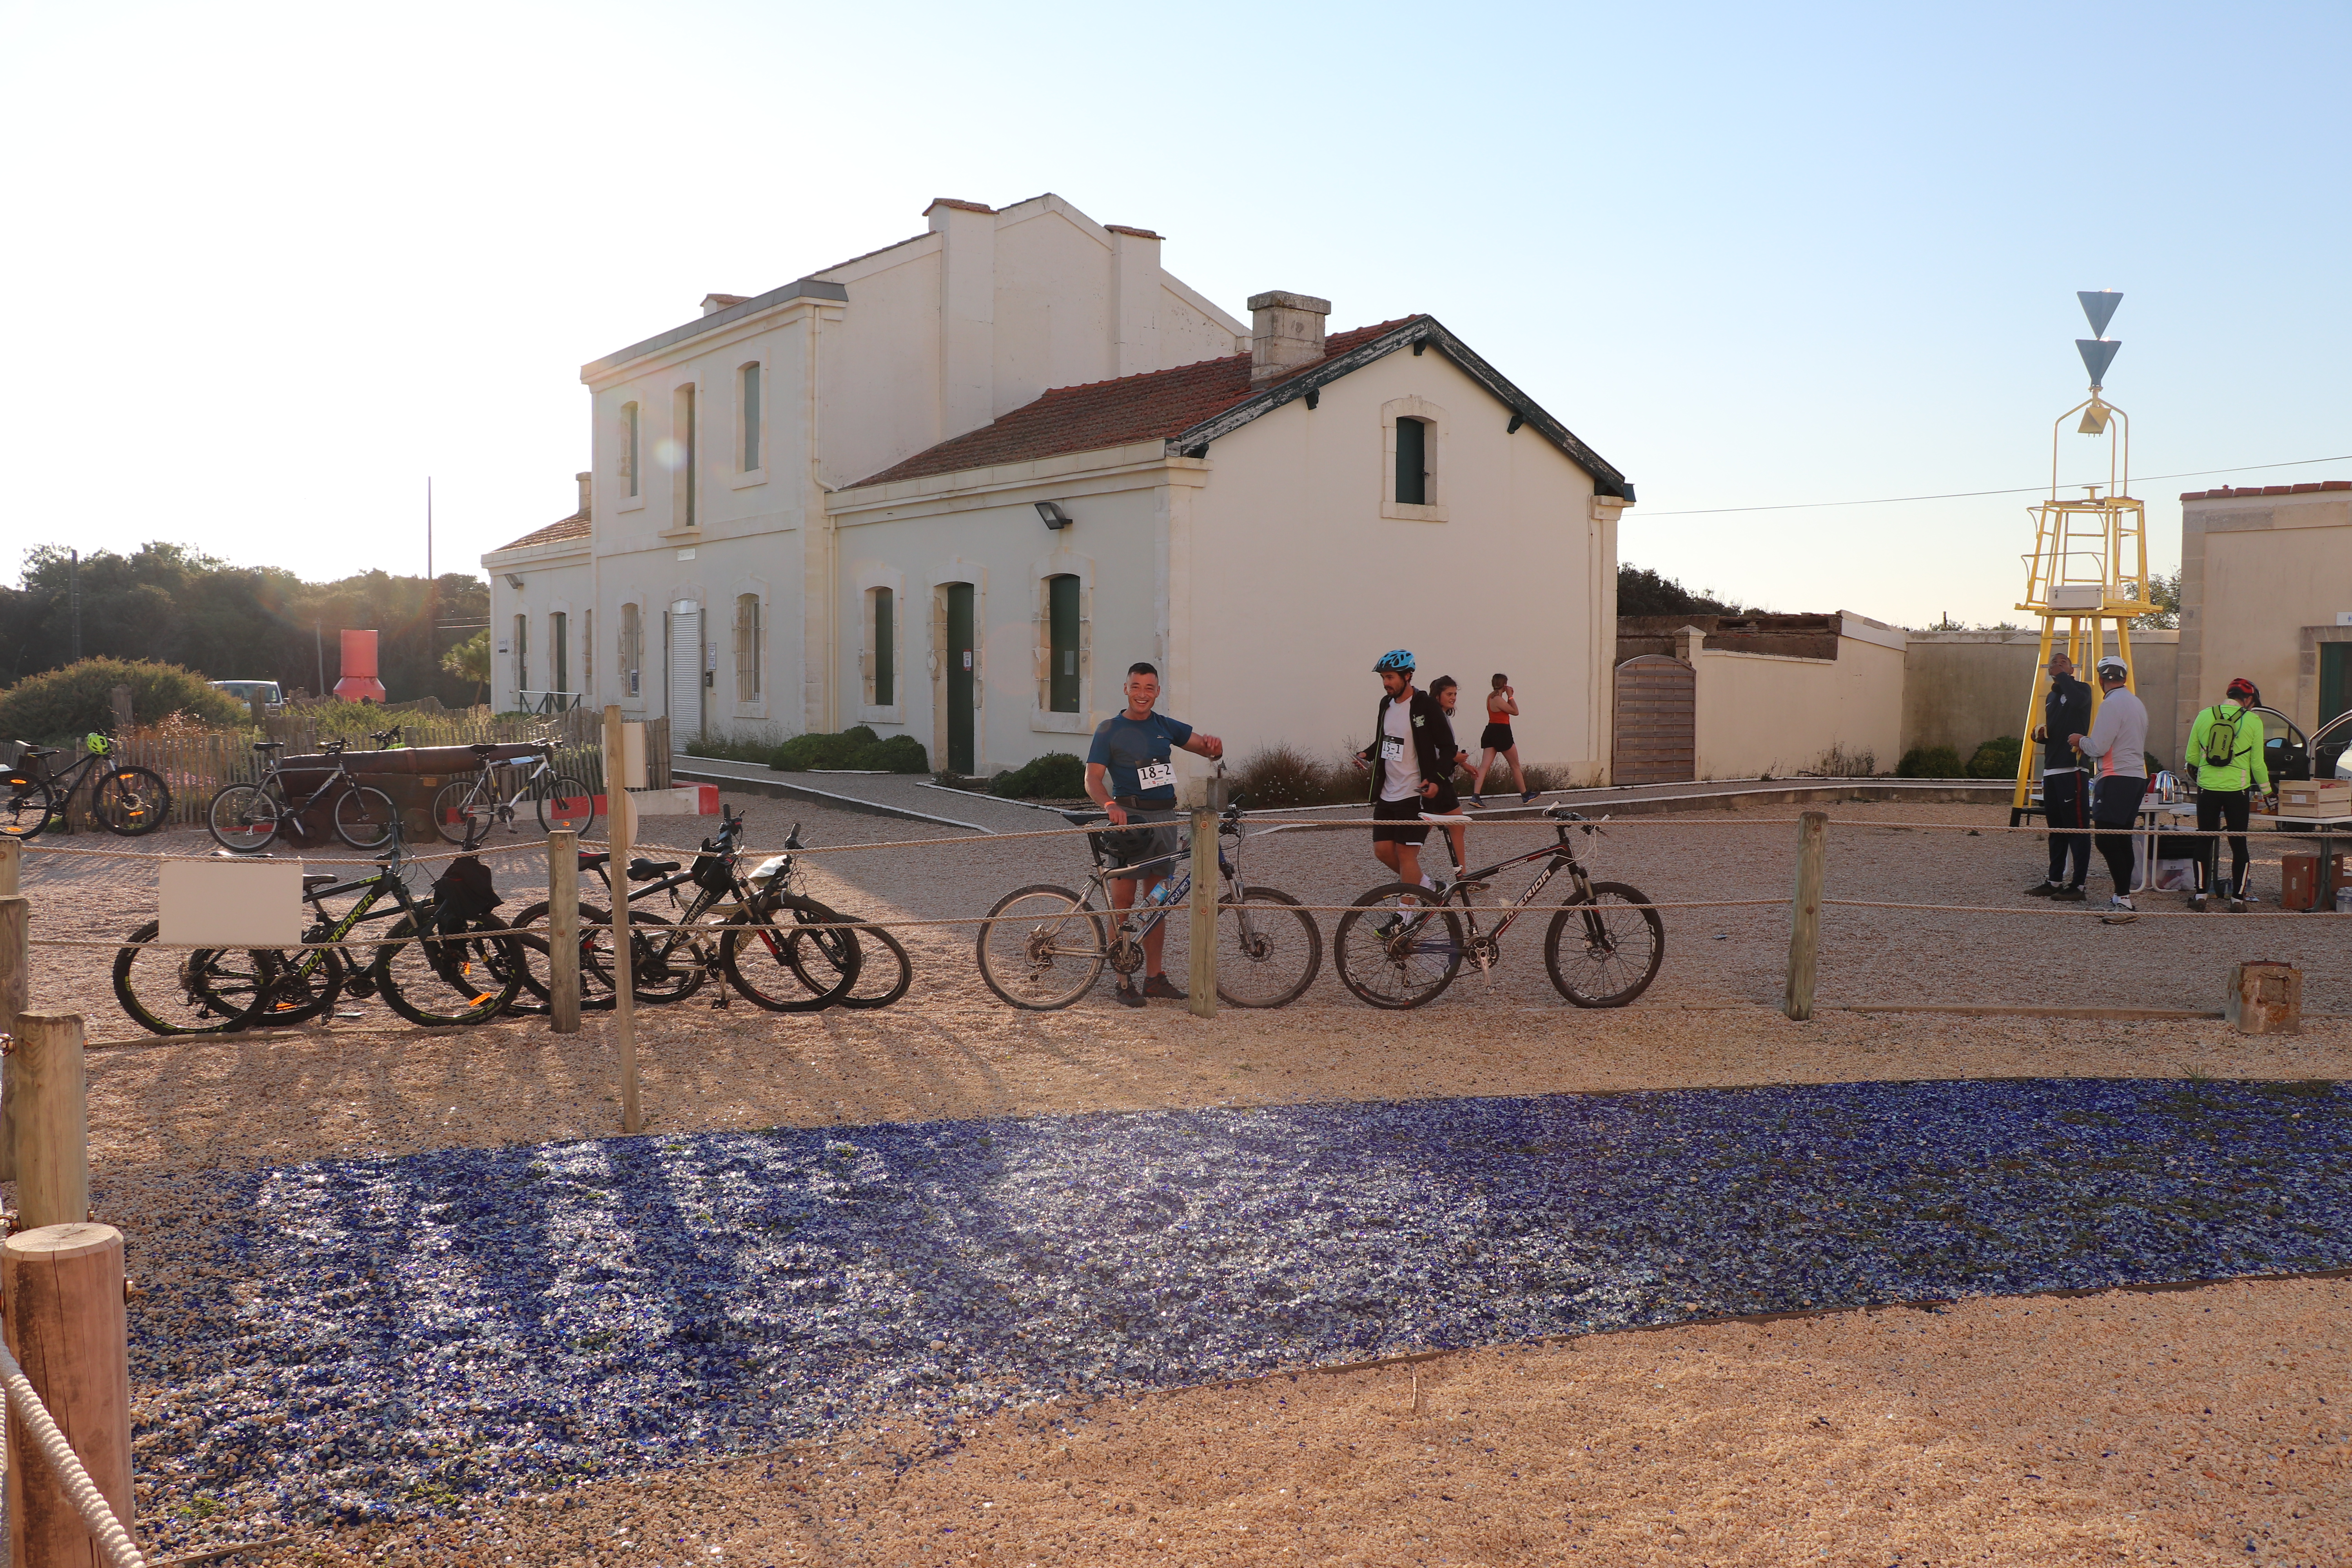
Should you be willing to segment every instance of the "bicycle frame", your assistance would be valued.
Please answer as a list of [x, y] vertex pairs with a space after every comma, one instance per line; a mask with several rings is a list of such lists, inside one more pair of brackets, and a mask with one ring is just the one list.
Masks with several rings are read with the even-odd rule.
[[[1453, 886], [1458, 889], [1469, 884], [1487, 882], [1501, 872], [1545, 858], [1550, 862], [1528, 888], [1508, 906], [1492, 931], [1482, 935], [1476, 928], [1476, 909], [1465, 895], [1458, 904], [1448, 904], [1461, 910], [1469, 921], [1471, 942], [1489, 945], [1498, 942], [1530, 907], [1550, 881], [1563, 869], [1569, 872], [1579, 899], [1589, 903], [1591, 897], [1589, 875], [1575, 857], [1569, 837], [1570, 823], [1557, 823], [1557, 844], [1516, 856], [1475, 872], [1464, 873]], [[1587, 823], [1584, 832], [1597, 831], [1596, 827]]]
[[353, 780], [342, 758], [343, 745], [338, 743], [325, 753], [334, 759], [331, 772], [299, 805], [294, 803], [284, 780], [282, 758], [272, 750], [257, 789], [274, 795], [281, 807], [280, 819], [297, 837], [308, 836], [300, 825], [301, 816], [324, 801], [340, 786], [349, 786]]
[[[467, 803], [480, 802], [504, 819], [511, 819], [517, 806], [530, 797], [533, 786], [542, 779], [555, 776], [552, 742], [541, 742], [538, 752], [527, 764], [520, 758], [499, 763], [485, 758], [477, 773], [475, 787]], [[520, 784], [511, 795], [501, 799], [496, 787], [496, 771], [502, 767], [520, 770]]]

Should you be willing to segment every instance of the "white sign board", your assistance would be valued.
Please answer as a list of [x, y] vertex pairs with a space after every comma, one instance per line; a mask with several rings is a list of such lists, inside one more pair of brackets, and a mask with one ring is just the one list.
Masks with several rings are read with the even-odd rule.
[[641, 721], [625, 721], [622, 726], [622, 760], [620, 771], [622, 785], [627, 789], [642, 789], [647, 786], [647, 775], [645, 736], [646, 725]]
[[167, 942], [243, 947], [284, 947], [301, 942], [304, 924], [301, 893], [302, 865], [299, 861], [207, 859], [165, 861], [162, 867], [159, 940]]

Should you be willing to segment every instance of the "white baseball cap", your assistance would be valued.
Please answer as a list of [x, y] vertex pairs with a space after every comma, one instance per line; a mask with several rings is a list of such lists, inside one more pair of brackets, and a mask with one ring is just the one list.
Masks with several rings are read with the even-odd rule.
[[2099, 658], [2095, 668], [2102, 675], [2112, 674], [2122, 676], [2128, 674], [2128, 666], [2121, 657], [2110, 654]]

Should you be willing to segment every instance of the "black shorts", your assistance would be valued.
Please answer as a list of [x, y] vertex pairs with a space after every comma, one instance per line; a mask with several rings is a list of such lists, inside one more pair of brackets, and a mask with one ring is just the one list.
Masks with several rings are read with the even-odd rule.
[[1488, 723], [1483, 731], [1480, 741], [1481, 748], [1507, 752], [1515, 744], [1511, 726], [1507, 723]]
[[1440, 815], [1451, 815], [1460, 811], [1460, 798], [1454, 786], [1449, 782], [1440, 782], [1435, 796], [1425, 798], [1419, 809], [1427, 813]]
[[1430, 826], [1419, 821], [1425, 804], [1424, 799], [1417, 795], [1400, 801], [1377, 800], [1372, 803], [1372, 816], [1382, 825], [1372, 828], [1374, 843], [1391, 842], [1419, 845], [1426, 841]]

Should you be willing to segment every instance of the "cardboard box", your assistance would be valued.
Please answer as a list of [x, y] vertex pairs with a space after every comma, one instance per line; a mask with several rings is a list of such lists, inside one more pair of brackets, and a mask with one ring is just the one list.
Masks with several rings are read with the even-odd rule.
[[2336, 816], [2352, 815], [2352, 781], [2284, 781], [2278, 784], [2279, 815], [2288, 816]]

